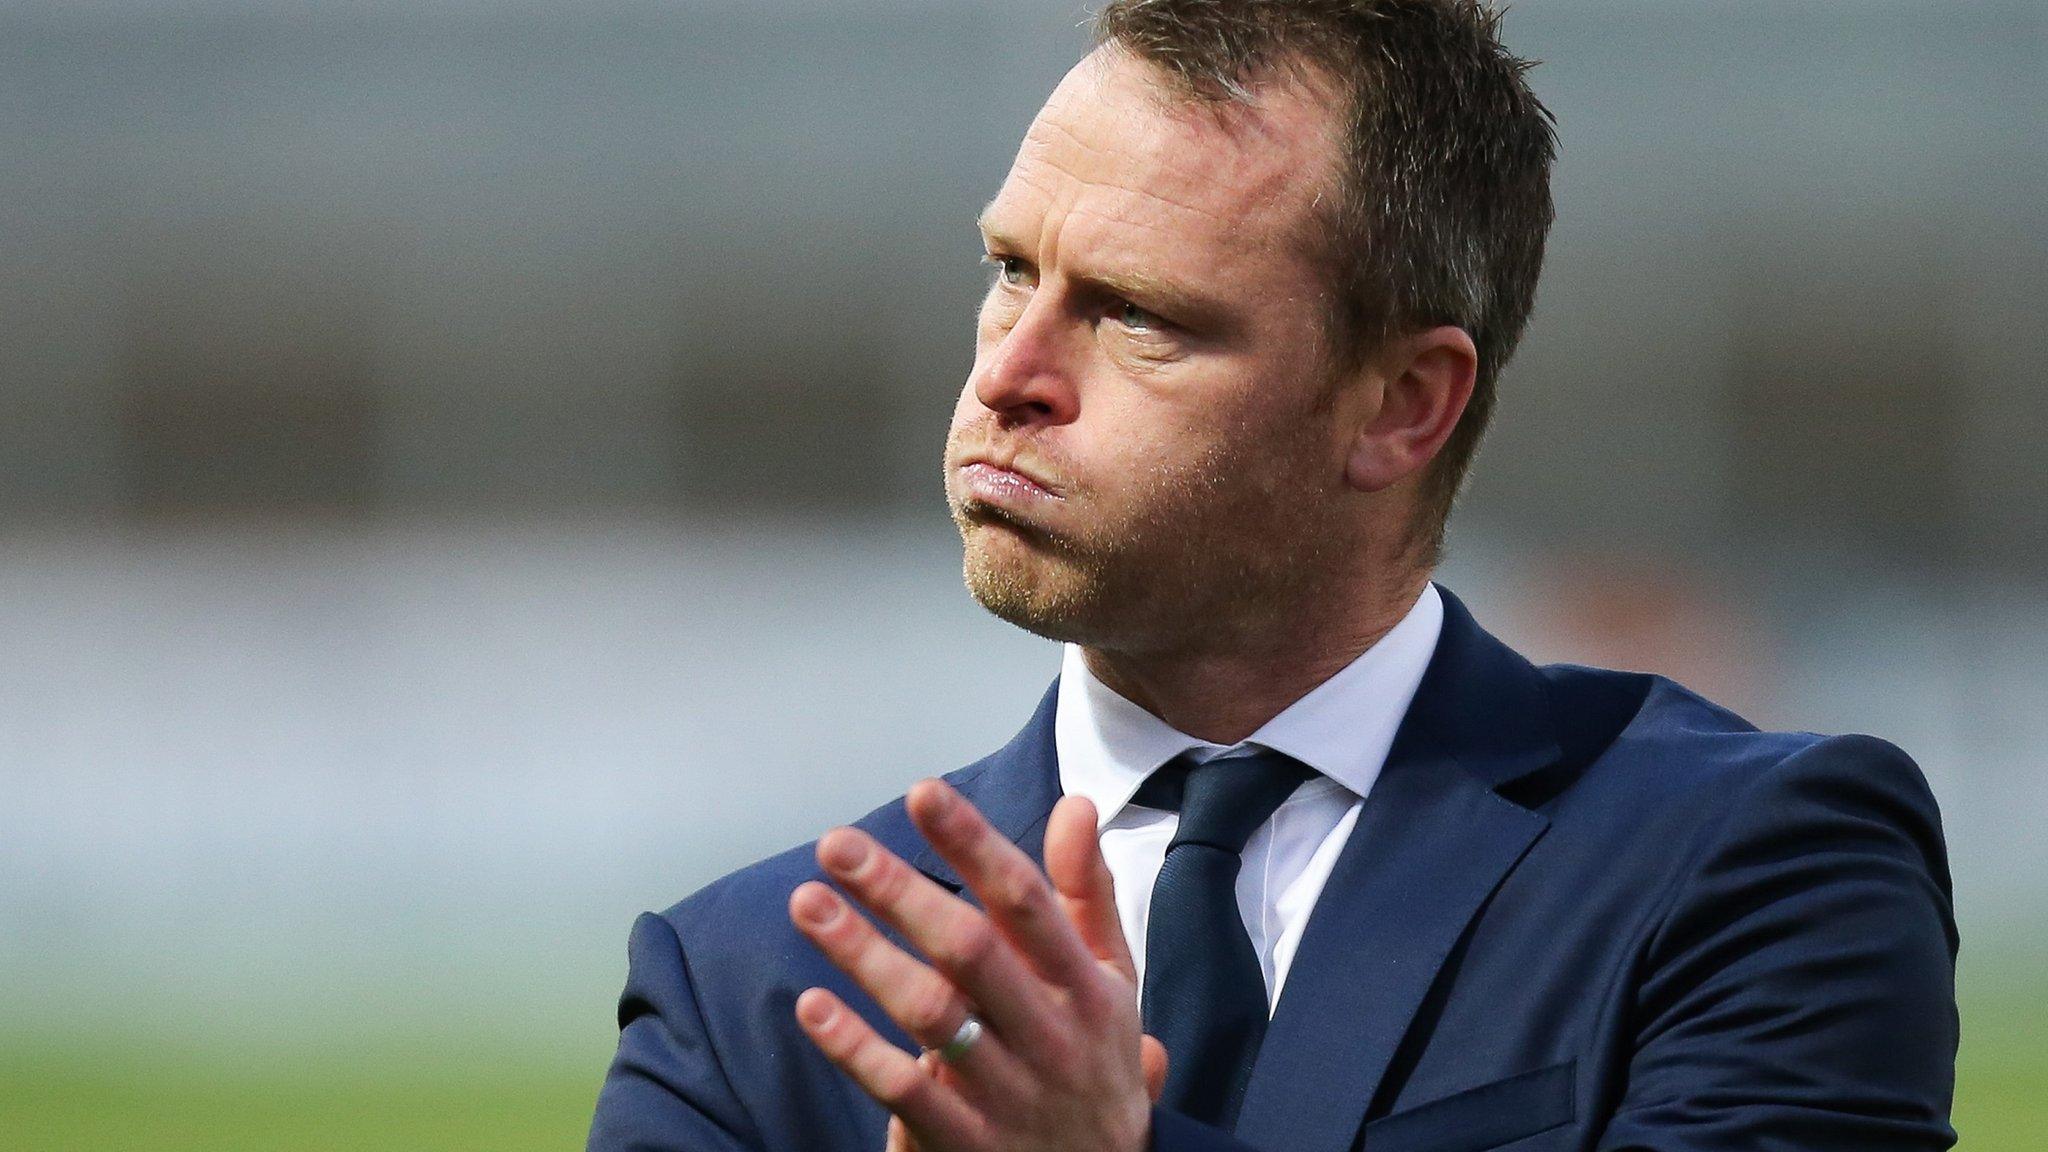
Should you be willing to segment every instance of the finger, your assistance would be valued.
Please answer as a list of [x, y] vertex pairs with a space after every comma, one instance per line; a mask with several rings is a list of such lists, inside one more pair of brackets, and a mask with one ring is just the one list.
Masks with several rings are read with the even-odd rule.
[[892, 943], [826, 885], [812, 880], [798, 887], [790, 896], [789, 911], [793, 923], [834, 965], [849, 975], [921, 1046], [934, 1049], [950, 1041], [970, 1012], [970, 1006], [951, 982]]
[[1051, 886], [1032, 859], [993, 827], [970, 803], [942, 781], [927, 779], [912, 787], [905, 803], [913, 822], [940, 855], [960, 873], [1001, 931], [1045, 980], [1063, 988], [1100, 992], [1103, 978], [1094, 958], [1058, 906]]
[[825, 834], [816, 851], [820, 864], [850, 895], [885, 924], [900, 932], [952, 985], [965, 995], [1012, 1051], [1033, 1056], [1051, 1050], [1059, 1022], [1049, 995], [1021, 957], [1008, 945], [982, 913], [913, 868], [862, 831], [841, 827]]
[[907, 1134], [929, 1133], [941, 1147], [971, 1147], [979, 1136], [979, 1118], [960, 1096], [921, 1069], [916, 1059], [887, 1041], [829, 990], [811, 987], [798, 997], [795, 1014], [801, 1028], [825, 1056], [860, 1087], [906, 1126]]
[[927, 1073], [955, 1090], [961, 1090], [962, 1086], [959, 1074], [952, 1065], [941, 1058], [936, 1051], [927, 1050], [919, 1055], [918, 1063]]
[[1045, 839], [1046, 866], [1063, 911], [1095, 958], [1108, 964], [1134, 986], [1137, 981], [1135, 965], [1123, 929], [1116, 902], [1114, 880], [1100, 849], [1096, 810], [1091, 801], [1080, 797], [1065, 797], [1053, 808]]
[[1168, 1067], [1168, 1055], [1164, 1046], [1159, 1040], [1148, 1034], [1141, 1039], [1141, 1058], [1146, 1089], [1150, 1100], [1156, 1104], [1163, 1094]]
[[[814, 881], [799, 887], [791, 896], [790, 911], [793, 922], [831, 962], [854, 979], [922, 1049], [941, 1049], [953, 1039], [974, 1008], [947, 979], [890, 941], [828, 886]], [[917, 1059], [920, 1066], [975, 1103], [1012, 1096], [1026, 1086], [1027, 1074], [999, 1037], [986, 1028], [954, 1065], [943, 1063], [934, 1051], [926, 1051]], [[973, 1075], [971, 1083], [956, 1076], [958, 1064], [966, 1064]]]
[[[926, 1051], [917, 1058], [920, 1068], [942, 1084], [953, 1087], [958, 1090], [961, 1086], [957, 1072], [934, 1052]], [[889, 1139], [886, 1152], [919, 1152], [918, 1144], [900, 1118], [892, 1115], [889, 1124]]]

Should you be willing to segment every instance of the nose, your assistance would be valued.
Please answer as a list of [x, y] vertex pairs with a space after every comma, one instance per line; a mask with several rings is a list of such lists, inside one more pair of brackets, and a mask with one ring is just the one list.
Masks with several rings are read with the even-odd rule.
[[1010, 426], [1066, 424], [1078, 416], [1079, 401], [1074, 376], [1074, 354], [1063, 348], [1063, 332], [1049, 293], [1042, 293], [1025, 307], [1024, 312], [1008, 331], [984, 338], [969, 383], [979, 402]]

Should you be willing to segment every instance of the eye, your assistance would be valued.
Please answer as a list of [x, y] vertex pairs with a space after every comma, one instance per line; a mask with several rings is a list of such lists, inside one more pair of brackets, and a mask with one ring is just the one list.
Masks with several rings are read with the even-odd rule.
[[1114, 316], [1122, 326], [1135, 331], [1149, 331], [1161, 327], [1163, 322], [1155, 315], [1129, 302], [1121, 302], [1114, 310]]
[[1028, 271], [1024, 261], [1020, 258], [1012, 256], [989, 254], [983, 261], [996, 269], [996, 278], [1004, 284], [1017, 287], [1027, 286], [1029, 282]]

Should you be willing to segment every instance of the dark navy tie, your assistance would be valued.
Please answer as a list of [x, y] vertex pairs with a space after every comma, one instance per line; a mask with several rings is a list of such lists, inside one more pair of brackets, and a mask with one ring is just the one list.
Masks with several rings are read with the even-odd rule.
[[1153, 890], [1148, 921], [1142, 1011], [1145, 1030], [1163, 1042], [1170, 1059], [1162, 1104], [1189, 1116], [1231, 1130], [1268, 1022], [1268, 996], [1260, 961], [1243, 921], [1235, 895], [1243, 848], [1253, 833], [1313, 771], [1300, 762], [1274, 751], [1194, 763], [1184, 756], [1155, 771], [1132, 799], [1142, 806], [1179, 811], [1181, 817]]

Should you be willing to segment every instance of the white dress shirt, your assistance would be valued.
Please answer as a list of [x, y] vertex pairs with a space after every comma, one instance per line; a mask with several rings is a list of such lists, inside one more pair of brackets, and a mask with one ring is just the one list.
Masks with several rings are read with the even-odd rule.
[[1428, 585], [1402, 621], [1357, 659], [1289, 706], [1238, 745], [1224, 747], [1185, 734], [1111, 690], [1088, 670], [1080, 647], [1067, 644], [1057, 695], [1054, 734], [1062, 792], [1089, 797], [1099, 810], [1101, 846], [1114, 879], [1120, 918], [1142, 978], [1151, 893], [1179, 816], [1129, 802], [1147, 775], [1185, 751], [1205, 760], [1267, 748], [1298, 759], [1319, 774], [1296, 790], [1247, 843], [1237, 884], [1238, 905], [1265, 975], [1270, 1012], [1277, 1001], [1311, 911], [1354, 826], [1435, 648], [1444, 614], [1435, 585]]

